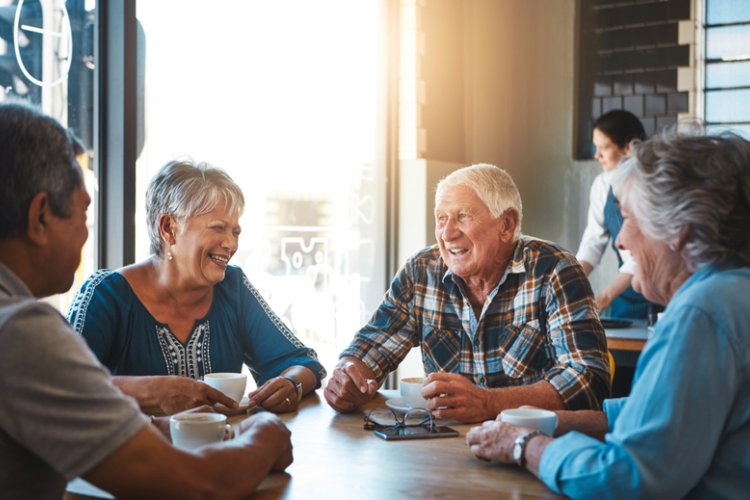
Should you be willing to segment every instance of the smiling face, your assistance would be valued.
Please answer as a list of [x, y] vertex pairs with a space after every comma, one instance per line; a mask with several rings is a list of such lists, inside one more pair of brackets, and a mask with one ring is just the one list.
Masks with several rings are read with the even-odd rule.
[[621, 148], [615, 143], [604, 133], [598, 129], [594, 129], [592, 141], [596, 149], [595, 157], [599, 162], [604, 172], [613, 170], [617, 167], [621, 159], [629, 153], [629, 146]]
[[664, 305], [668, 303], [674, 291], [674, 278], [683, 274], [684, 270], [684, 264], [679, 252], [671, 250], [665, 241], [650, 238], [642, 232], [637, 219], [632, 212], [626, 191], [620, 206], [623, 219], [623, 223], [616, 242], [618, 248], [630, 251], [636, 264], [636, 273], [631, 283], [632, 287], [650, 301]]
[[208, 213], [188, 218], [182, 224], [177, 224], [173, 243], [170, 249], [181, 278], [197, 285], [211, 286], [223, 280], [228, 263], [231, 258], [237, 250], [240, 232], [239, 215], [228, 213], [222, 205]]
[[494, 220], [487, 207], [470, 187], [462, 186], [447, 186], [440, 191], [436, 199], [435, 220], [435, 234], [442, 258], [450, 270], [471, 285], [472, 281], [497, 281], [512, 255], [515, 245], [513, 234], [515, 227], [510, 209]]

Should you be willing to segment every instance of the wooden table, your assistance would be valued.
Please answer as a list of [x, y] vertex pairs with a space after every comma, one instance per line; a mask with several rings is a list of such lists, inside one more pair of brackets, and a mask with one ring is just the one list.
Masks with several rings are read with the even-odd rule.
[[363, 429], [364, 410], [384, 408], [386, 398], [399, 396], [396, 391], [383, 391], [361, 411], [350, 414], [337, 414], [317, 395], [306, 397], [297, 413], [281, 416], [291, 430], [294, 449], [294, 462], [285, 473], [272, 474], [264, 480], [252, 498], [263, 499], [348, 499], [453, 498], [469, 499], [482, 498], [558, 498], [545, 485], [530, 473], [513, 466], [485, 463], [472, 456], [465, 442], [465, 435], [471, 425], [450, 425], [460, 433], [460, 437], [402, 441], [384, 441]]
[[[284, 472], [269, 475], [250, 498], [257, 499], [322, 499], [329, 500], [407, 499], [416, 498], [423, 499], [540, 498], [559, 498], [532, 474], [514, 466], [487, 463], [474, 458], [465, 442], [466, 432], [473, 426], [449, 423], [451, 427], [459, 431], [460, 437], [401, 441], [384, 441], [363, 428], [364, 413], [370, 409], [385, 408], [386, 399], [399, 396], [397, 391], [385, 390], [358, 412], [338, 415], [317, 393], [306, 397], [297, 412], [280, 415], [291, 431], [295, 462]], [[99, 493], [89, 485], [78, 480], [76, 484], [84, 489], [67, 493], [66, 499], [106, 498], [104, 492]], [[245, 414], [231, 416], [228, 421], [237, 422], [244, 418]]]

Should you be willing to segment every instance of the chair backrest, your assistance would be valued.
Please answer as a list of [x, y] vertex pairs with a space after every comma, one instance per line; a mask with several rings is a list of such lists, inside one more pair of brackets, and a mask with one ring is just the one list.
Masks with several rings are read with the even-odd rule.
[[610, 370], [610, 380], [611, 384], [613, 383], [615, 374], [615, 361], [611, 351], [608, 350], [608, 354]]

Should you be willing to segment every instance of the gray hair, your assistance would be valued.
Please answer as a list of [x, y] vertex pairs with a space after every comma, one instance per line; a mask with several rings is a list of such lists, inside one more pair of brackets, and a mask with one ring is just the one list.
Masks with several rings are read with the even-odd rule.
[[472, 189], [489, 210], [491, 215], [495, 219], [499, 218], [505, 211], [511, 208], [517, 211], [519, 215], [518, 223], [514, 235], [515, 240], [521, 235], [522, 203], [519, 191], [511, 176], [503, 169], [491, 164], [475, 164], [456, 170], [438, 182], [435, 195], [436, 201], [444, 188], [451, 186], [464, 186]]
[[159, 256], [163, 254], [163, 242], [160, 235], [160, 220], [163, 215], [169, 215], [181, 222], [189, 218], [210, 212], [221, 205], [231, 214], [241, 215], [244, 208], [244, 197], [240, 188], [225, 171], [203, 163], [195, 164], [190, 161], [172, 161], [163, 166], [151, 181], [146, 194], [146, 209], [151, 252]]
[[82, 173], [75, 154], [80, 143], [55, 119], [45, 114], [28, 102], [11, 100], [0, 103], [0, 240], [12, 237], [26, 230], [28, 223], [28, 211], [32, 198], [40, 192], [47, 193], [52, 213], [61, 218], [71, 217], [72, 209], [72, 194], [83, 186]]
[[681, 255], [691, 272], [703, 264], [716, 263], [738, 258], [746, 264], [750, 264], [750, 142], [732, 133], [726, 133], [716, 136], [697, 136], [668, 131], [641, 143], [633, 143], [631, 158], [620, 166], [613, 187], [617, 197], [627, 196], [628, 204], [645, 236], [674, 245], [683, 234], [688, 234]]

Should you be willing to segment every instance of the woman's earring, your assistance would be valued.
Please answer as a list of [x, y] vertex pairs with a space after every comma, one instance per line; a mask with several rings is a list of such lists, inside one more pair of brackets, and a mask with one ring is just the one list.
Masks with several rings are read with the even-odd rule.
[[172, 251], [167, 251], [167, 257], [169, 261], [172, 261], [173, 260], [173, 256], [171, 252]]

